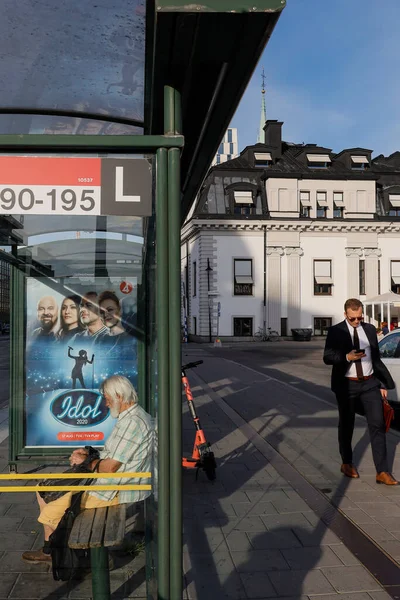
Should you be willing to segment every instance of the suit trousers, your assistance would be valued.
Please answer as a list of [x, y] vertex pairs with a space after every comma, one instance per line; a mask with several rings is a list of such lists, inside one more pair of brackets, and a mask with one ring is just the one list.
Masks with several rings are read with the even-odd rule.
[[354, 427], [356, 407], [361, 404], [364, 410], [368, 426], [374, 463], [377, 473], [388, 471], [385, 424], [384, 419], [382, 397], [380, 391], [380, 383], [374, 376], [371, 379], [359, 382], [357, 381], [346, 380], [345, 385], [336, 395], [339, 412], [339, 423], [338, 430], [339, 448], [343, 463], [348, 464], [352, 464], [352, 439]]

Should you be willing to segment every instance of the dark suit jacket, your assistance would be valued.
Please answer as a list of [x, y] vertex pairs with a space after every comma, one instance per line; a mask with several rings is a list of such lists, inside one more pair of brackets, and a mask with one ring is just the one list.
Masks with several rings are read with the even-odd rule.
[[[353, 343], [346, 321], [344, 321], [329, 328], [323, 358], [325, 364], [332, 365], [331, 390], [338, 394], [346, 388], [346, 374], [349, 367], [349, 363], [345, 356], [354, 348]], [[378, 343], [375, 327], [371, 324], [361, 323], [370, 344], [371, 353], [374, 375], [383, 385], [386, 389], [395, 389], [395, 384], [388, 370], [380, 358]]]

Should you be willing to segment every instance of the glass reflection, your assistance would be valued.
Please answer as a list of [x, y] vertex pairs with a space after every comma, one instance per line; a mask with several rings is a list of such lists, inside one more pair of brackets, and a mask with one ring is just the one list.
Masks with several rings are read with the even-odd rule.
[[[21, 0], [17, 3], [12, 0], [4, 0], [0, 28], [0, 52], [2, 56], [0, 67], [0, 107], [30, 108], [68, 110], [118, 116], [143, 121], [145, 34], [145, 0], [87, 0], [83, 3], [78, 0], [61, 3], [50, 0]], [[40, 129], [41, 117], [20, 116], [5, 119], [8, 129], [3, 133], [24, 132], [29, 125], [29, 133], [83, 133], [104, 134], [109, 124], [57, 118]], [[118, 134], [125, 134], [118, 125]]]

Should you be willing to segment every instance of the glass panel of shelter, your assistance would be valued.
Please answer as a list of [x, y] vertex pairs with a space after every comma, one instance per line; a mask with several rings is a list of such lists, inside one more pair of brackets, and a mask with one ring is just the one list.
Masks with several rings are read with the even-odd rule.
[[[23, 274], [23, 286], [18, 292], [24, 296], [24, 314], [17, 315], [23, 324], [19, 341], [22, 348], [25, 377], [23, 397], [19, 398], [19, 417], [23, 423], [23, 448], [44, 455], [68, 456], [73, 448], [89, 445], [102, 448], [115, 423], [99, 393], [100, 386], [109, 376], [117, 374], [126, 377], [139, 392], [139, 402], [156, 421], [157, 374], [156, 359], [154, 225], [151, 218], [109, 216], [8, 215], [0, 217], [0, 276], [9, 280], [16, 271]], [[147, 550], [148, 578], [155, 586], [157, 540], [154, 532], [157, 510], [155, 485], [157, 480], [152, 477], [153, 495], [146, 501], [148, 546]], [[0, 407], [8, 400], [7, 388], [3, 386]], [[0, 322], [8, 322], [7, 306], [3, 306]], [[152, 239], [153, 253], [146, 251], [147, 239]], [[2, 287], [4, 293], [0, 299], [6, 301], [6, 286]], [[14, 355], [10, 361], [21, 360], [21, 356]], [[154, 473], [155, 456], [150, 470]]]
[[[38, 0], [34, 3], [27, 0], [18, 3], [8, 2], [3, 8], [0, 26], [0, 52], [3, 58], [0, 67], [0, 107], [13, 107], [17, 116], [0, 120], [0, 132], [8, 133], [84, 133], [83, 129], [89, 128], [93, 134], [102, 133], [104, 123], [90, 124], [33, 115], [18, 114], [18, 109], [45, 109], [112, 116], [143, 123], [144, 104], [145, 22], [145, 0], [116, 0], [111, 3], [101, 0], [71, 0], [66, 3], [55, 3], [50, 0]], [[10, 54], [9, 48], [19, 49]]]

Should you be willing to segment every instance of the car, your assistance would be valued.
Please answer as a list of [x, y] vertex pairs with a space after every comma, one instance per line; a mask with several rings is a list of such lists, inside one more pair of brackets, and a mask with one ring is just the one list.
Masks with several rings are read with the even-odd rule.
[[9, 335], [10, 332], [10, 328], [9, 324], [4, 324], [2, 327], [2, 334], [5, 335]]
[[400, 329], [396, 329], [387, 334], [380, 340], [379, 345], [380, 354], [383, 362], [387, 367], [395, 382], [397, 388], [388, 391], [388, 397], [389, 401], [399, 403], [400, 406]]

